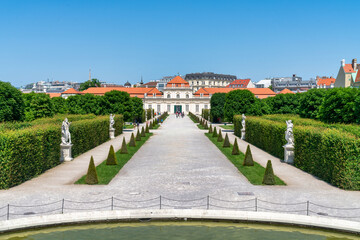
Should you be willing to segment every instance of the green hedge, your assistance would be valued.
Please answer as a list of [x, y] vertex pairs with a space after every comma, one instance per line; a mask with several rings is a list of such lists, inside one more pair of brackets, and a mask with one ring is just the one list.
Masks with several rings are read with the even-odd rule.
[[[0, 189], [5, 189], [22, 183], [30, 179], [59, 164], [60, 160], [61, 126], [55, 119], [55, 123], [49, 124], [37, 125], [19, 130], [1, 132], [0, 137]], [[70, 129], [73, 146], [73, 157], [85, 152], [108, 140], [109, 140], [109, 116], [102, 116], [91, 119], [76, 121], [71, 124]], [[115, 117], [115, 134], [118, 135], [122, 133], [123, 117], [120, 115]]]
[[[247, 117], [246, 122], [246, 141], [251, 143], [269, 153], [282, 159], [284, 150], [282, 146], [286, 144], [285, 135], [286, 125], [285, 120], [293, 119], [294, 124], [295, 154], [294, 165], [299, 168], [322, 179], [327, 182], [343, 189], [360, 190], [360, 139], [356, 133], [359, 131], [360, 126], [353, 125], [333, 124], [331, 125], [308, 119], [298, 119], [297, 116], [273, 115], [269, 117]], [[236, 136], [240, 136], [241, 128], [241, 115], [234, 116], [234, 127]]]

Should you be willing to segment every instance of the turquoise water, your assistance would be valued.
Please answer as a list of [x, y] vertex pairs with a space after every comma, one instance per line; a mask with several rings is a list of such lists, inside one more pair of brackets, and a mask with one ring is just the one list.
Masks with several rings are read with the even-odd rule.
[[343, 235], [325, 231], [309, 230], [298, 228], [280, 227], [265, 225], [230, 223], [212, 223], [190, 222], [188, 223], [131, 223], [103, 224], [97, 224], [69, 227], [62, 227], [52, 228], [35, 231], [22, 232], [14, 234], [0, 236], [0, 239], [15, 240], [67, 240], [71, 239], [82, 240], [91, 240], [95, 239], [114, 240], [130, 239], [139, 240], [163, 240], [183, 240], [187, 239], [196, 240], [204, 239], [209, 240], [230, 240], [234, 239], [239, 240], [253, 240], [257, 239], [266, 240], [274, 239], [279, 240], [331, 240], [360, 239], [354, 236], [348, 235]]

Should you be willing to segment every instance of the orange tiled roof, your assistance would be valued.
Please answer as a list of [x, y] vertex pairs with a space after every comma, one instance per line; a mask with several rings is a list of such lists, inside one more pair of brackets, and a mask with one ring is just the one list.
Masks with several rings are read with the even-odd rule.
[[148, 94], [151, 90], [151, 93], [156, 93], [156, 95], [161, 95], [161, 92], [156, 89], [152, 88], [135, 88], [117, 87], [92, 87], [85, 90], [81, 93], [88, 93], [96, 95], [103, 95], [107, 92], [114, 90], [126, 92], [130, 94], [130, 97], [136, 97], [143, 98], [145, 93], [147, 93]]
[[348, 73], [355, 73], [354, 68], [353, 70], [352, 64], [345, 64], [344, 68], [343, 66], [345, 72]]
[[358, 69], [357, 75], [355, 79], [355, 82], [360, 82], [360, 72]]
[[51, 97], [49, 98], [57, 97], [61, 97], [61, 93], [46, 93]]
[[244, 88], [242, 87], [247, 87], [250, 82], [250, 79], [238, 79], [236, 80], [235, 80], [228, 85], [227, 87], [240, 88], [238, 87]]
[[296, 94], [290, 90], [286, 88], [284, 89], [277, 94], [285, 94], [289, 93], [292, 94]]
[[172, 87], [174, 83], [175, 85], [173, 86], [178, 87], [182, 87], [182, 86], [186, 87], [190, 87], [189, 83], [182, 78], [183, 77], [177, 76], [172, 79], [172, 80], [167, 83], [166, 87]]
[[330, 85], [335, 83], [336, 79], [334, 78], [318, 78], [317, 83], [318, 86], [323, 86], [323, 85], [327, 86], [331, 86]]
[[81, 94], [81, 92], [77, 91], [73, 88], [71, 88], [61, 93], [62, 94]]
[[193, 94], [196, 96], [200, 95], [200, 93], [203, 93], [204, 96], [208, 96], [209, 94], [222, 93], [227, 93], [234, 90], [247, 90], [251, 91], [254, 95], [260, 99], [269, 97], [270, 96], [274, 96], [277, 94], [268, 88], [202, 88]]

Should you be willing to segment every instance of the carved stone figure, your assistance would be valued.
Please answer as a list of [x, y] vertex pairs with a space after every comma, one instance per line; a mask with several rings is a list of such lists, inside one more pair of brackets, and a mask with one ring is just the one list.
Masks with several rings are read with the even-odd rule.
[[67, 145], [71, 145], [71, 135], [69, 129], [71, 122], [70, 123], [66, 117], [62, 124], [61, 130], [62, 136], [61, 138], [62, 144]]
[[113, 127], [115, 123], [114, 117], [115, 119], [115, 114], [113, 115], [114, 114], [110, 114], [110, 130], [114, 129], [114, 127]]
[[292, 120], [287, 120], [289, 121], [286, 121], [287, 126], [287, 130], [285, 132], [285, 138], [287, 142], [287, 145], [294, 145], [294, 140], [293, 129], [293, 125]]
[[246, 117], [243, 113], [242, 116], [242, 123], [241, 121], [242, 125], [242, 130], [246, 130], [245, 129], [246, 122], [245, 121]]

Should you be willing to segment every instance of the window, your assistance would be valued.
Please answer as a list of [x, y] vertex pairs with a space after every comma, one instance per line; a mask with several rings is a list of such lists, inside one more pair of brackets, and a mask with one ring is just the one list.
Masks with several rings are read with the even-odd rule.
[[180, 94], [178, 94], [177, 93], [176, 98], [180, 98]]
[[161, 105], [157, 105], [157, 112], [161, 112]]
[[189, 112], [189, 105], [186, 105], [185, 108], [186, 108], [186, 112]]
[[171, 108], [171, 105], [167, 105], [167, 112], [170, 112]]
[[152, 105], [150, 103], [148, 106], [148, 109], [152, 109]]
[[186, 98], [189, 98], [189, 94], [186, 94]]
[[196, 108], [196, 112], [199, 112], [199, 105], [197, 103]]
[[208, 105], [204, 105], [204, 108], [207, 109], [208, 109]]
[[200, 93], [200, 97], [203, 97], [203, 93]]
[[156, 93], [153, 93], [153, 97], [156, 97]]
[[171, 95], [169, 94], [168, 93], [167, 98], [171, 98]]

